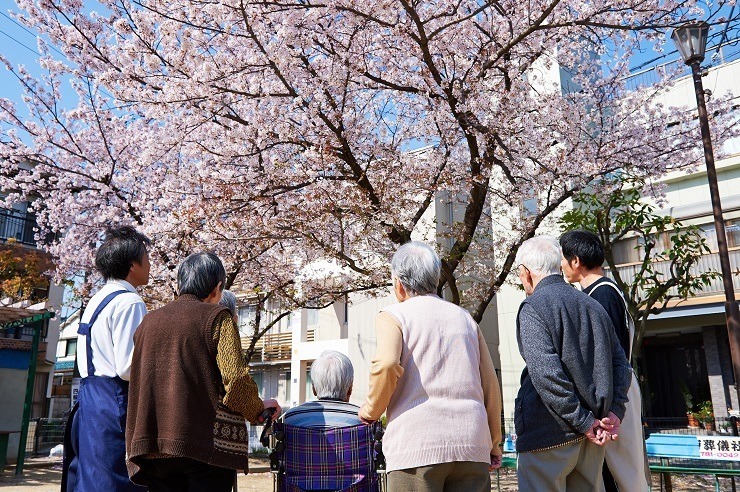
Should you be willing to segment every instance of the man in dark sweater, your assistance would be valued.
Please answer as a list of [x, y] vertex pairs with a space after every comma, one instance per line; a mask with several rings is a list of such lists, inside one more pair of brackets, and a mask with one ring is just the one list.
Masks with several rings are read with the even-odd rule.
[[[627, 311], [626, 303], [618, 286], [610, 279], [604, 276], [602, 265], [605, 259], [603, 246], [598, 236], [588, 231], [577, 230], [564, 233], [560, 239], [563, 256], [562, 267], [566, 280], [571, 283], [579, 283], [584, 292], [599, 302], [605, 309], [609, 315], [620, 343], [628, 359], [631, 357], [634, 326]], [[621, 424], [619, 440], [607, 448], [603, 472], [606, 492], [626, 491], [645, 492], [649, 490], [651, 478], [646, 454], [641, 415], [642, 402], [638, 383], [634, 376], [629, 388], [627, 410]]]
[[617, 437], [620, 422], [624, 415], [632, 370], [616, 337], [608, 315], [598, 302], [567, 284], [560, 274], [561, 251], [556, 238], [539, 235], [526, 241], [520, 246], [516, 259], [518, 275], [528, 297], [521, 305], [517, 318], [517, 338], [520, 351], [526, 363], [515, 405], [516, 448], [519, 453], [517, 472], [520, 490], [577, 491], [603, 490], [602, 471], [605, 444]]

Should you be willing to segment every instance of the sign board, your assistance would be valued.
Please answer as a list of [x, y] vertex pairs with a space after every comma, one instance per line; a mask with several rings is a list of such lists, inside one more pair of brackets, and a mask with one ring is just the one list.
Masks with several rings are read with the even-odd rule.
[[79, 393], [80, 385], [80, 379], [82, 378], [74, 378], [72, 379], [71, 388], [71, 404], [70, 408], [74, 407], [75, 403], [77, 402]]
[[702, 459], [710, 459], [736, 461], [740, 460], [740, 437], [724, 436], [696, 436], [699, 443], [699, 452]]

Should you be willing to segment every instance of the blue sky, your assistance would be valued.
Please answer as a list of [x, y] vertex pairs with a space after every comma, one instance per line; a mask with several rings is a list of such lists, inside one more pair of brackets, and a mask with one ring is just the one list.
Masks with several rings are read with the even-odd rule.
[[[36, 60], [39, 56], [37, 42], [37, 37], [35, 33], [21, 25], [7, 13], [9, 9], [4, 8], [0, 13], [0, 49], [3, 56], [14, 66], [23, 65], [34, 75], [41, 75], [42, 71], [37, 65]], [[4, 66], [0, 66], [0, 87], [2, 96], [15, 102], [21, 110], [23, 106], [20, 98], [22, 93], [22, 89], [15, 76], [7, 70]], [[62, 55], [52, 50], [56, 57]], [[69, 90], [70, 98], [73, 93]]]

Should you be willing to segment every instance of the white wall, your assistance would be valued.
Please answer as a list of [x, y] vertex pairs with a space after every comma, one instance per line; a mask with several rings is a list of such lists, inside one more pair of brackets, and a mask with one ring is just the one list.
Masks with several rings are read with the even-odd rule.
[[[2, 401], [0, 415], [0, 429], [6, 431], [20, 431], [21, 427], [28, 372], [27, 368], [22, 370], [18, 369], [0, 368], [0, 403]], [[19, 433], [14, 433], [9, 436], [9, 442], [7, 456], [9, 462], [15, 463], [17, 457], [19, 441]]]
[[49, 320], [46, 340], [47, 346], [45, 357], [47, 361], [53, 364], [56, 360], [57, 345], [60, 335], [60, 313], [62, 305], [64, 290], [64, 286], [57, 285], [52, 280], [49, 287], [49, 297], [45, 305], [46, 309], [55, 311], [55, 317]]
[[349, 334], [348, 355], [354, 366], [355, 375], [351, 402], [360, 405], [365, 401], [369, 387], [369, 373], [371, 360], [375, 354], [376, 344], [375, 320], [377, 313], [385, 307], [397, 302], [389, 287], [388, 295], [376, 298], [365, 298], [360, 295], [356, 295], [351, 298], [352, 302], [349, 312]]

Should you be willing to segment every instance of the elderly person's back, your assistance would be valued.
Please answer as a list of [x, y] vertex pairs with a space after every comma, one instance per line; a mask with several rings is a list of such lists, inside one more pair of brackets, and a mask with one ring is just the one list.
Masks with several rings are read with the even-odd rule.
[[549, 236], [536, 236], [525, 241], [518, 250], [516, 259], [519, 278], [528, 296], [521, 304], [517, 317], [517, 341], [526, 366], [522, 373], [521, 384], [515, 404], [515, 415], [518, 483], [521, 490], [576, 491], [601, 491], [604, 486], [601, 473], [606, 439], [617, 437], [619, 423], [624, 416], [631, 371], [607, 313], [597, 301], [567, 284], [560, 273], [562, 254], [557, 240]]
[[234, 293], [228, 290], [223, 290], [220, 298], [219, 305], [223, 306], [228, 308], [231, 314], [235, 324], [238, 326], [238, 316], [237, 299]]
[[354, 370], [351, 362], [346, 355], [336, 351], [328, 350], [323, 352], [313, 363], [310, 370], [313, 390], [314, 395], [318, 397], [318, 401], [309, 401], [285, 412], [284, 422], [293, 426], [311, 428], [343, 427], [361, 424], [357, 414], [360, 407], [349, 403], [352, 390]]
[[401, 246], [393, 258], [391, 266], [395, 293], [399, 303], [383, 310], [376, 319], [378, 352], [372, 362], [369, 395], [359, 415], [365, 421], [376, 421], [387, 408], [388, 425], [382, 446], [386, 456], [390, 490], [449, 490], [490, 491], [489, 466], [500, 466], [500, 426], [501, 404], [500, 392], [491, 357], [480, 329], [467, 311], [438, 297], [435, 293], [439, 279], [441, 262], [434, 251], [424, 243], [412, 242]]
[[129, 411], [126, 430], [126, 451], [131, 481], [147, 486], [153, 491], [209, 490], [214, 492], [231, 490], [235, 470], [246, 470], [249, 445], [245, 419], [255, 423], [264, 408], [274, 407], [279, 415], [280, 408], [275, 400], [260, 400], [256, 385], [249, 375], [242, 353], [239, 336], [231, 314], [226, 307], [218, 305], [226, 275], [223, 265], [217, 256], [211, 253], [191, 254], [178, 269], [178, 298], [145, 316], [134, 337], [135, 346], [131, 368]]

